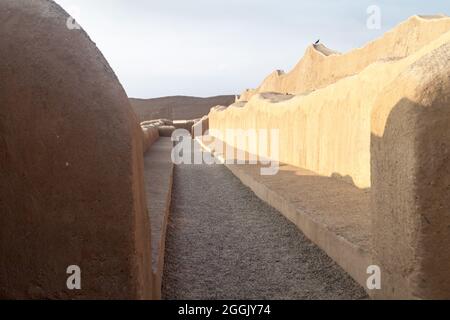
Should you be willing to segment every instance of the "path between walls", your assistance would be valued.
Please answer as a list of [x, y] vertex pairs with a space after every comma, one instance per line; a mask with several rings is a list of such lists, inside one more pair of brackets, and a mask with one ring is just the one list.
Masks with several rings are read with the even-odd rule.
[[356, 299], [367, 298], [366, 292], [320, 249], [306, 238], [298, 229], [276, 210], [261, 200], [223, 165], [211, 165], [175, 165], [171, 209], [167, 233], [162, 295], [162, 299]]

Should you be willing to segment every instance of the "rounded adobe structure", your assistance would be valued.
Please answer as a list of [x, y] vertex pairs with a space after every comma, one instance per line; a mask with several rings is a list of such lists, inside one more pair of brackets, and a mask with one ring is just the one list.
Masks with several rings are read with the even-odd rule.
[[[151, 298], [151, 273], [150, 230], [143, 189], [143, 169], [141, 132], [125, 92], [105, 59], [84, 31], [67, 27], [68, 16], [55, 2], [44, 0], [2, 0], [0, 6], [0, 121], [0, 298], [108, 298], [142, 299]], [[72, 264], [81, 268], [81, 290], [69, 290], [65, 284], [69, 276], [66, 271]]]

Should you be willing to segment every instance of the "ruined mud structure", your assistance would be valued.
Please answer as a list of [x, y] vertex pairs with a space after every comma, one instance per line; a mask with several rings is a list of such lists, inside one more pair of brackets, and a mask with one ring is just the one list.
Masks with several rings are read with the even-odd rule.
[[[258, 89], [245, 91], [240, 98], [241, 105], [212, 109], [209, 115], [209, 127], [220, 132], [226, 143], [237, 148], [234, 136], [227, 138], [225, 132], [227, 128], [279, 130], [279, 160], [285, 164], [309, 170], [323, 177], [340, 178], [358, 189], [368, 191], [367, 205], [357, 204], [364, 195], [344, 197], [340, 193], [321, 201], [337, 201], [338, 207], [350, 206], [358, 212], [342, 212], [343, 228], [333, 231], [336, 235], [334, 244], [313, 232], [307, 224], [291, 219], [364, 286], [366, 277], [365, 272], [368, 264], [379, 265], [382, 271], [383, 287], [372, 294], [385, 298], [450, 298], [450, 280], [449, 219], [450, 146], [450, 18], [443, 16], [414, 16], [383, 36], [364, 47], [345, 54], [339, 54], [318, 46], [311, 46], [295, 68], [286, 75], [278, 71], [270, 75]], [[306, 215], [310, 221], [316, 221], [319, 215], [305, 207], [299, 216]], [[250, 145], [238, 146], [250, 152]], [[348, 242], [338, 248], [341, 238]], [[261, 192], [261, 196], [271, 202], [267, 195]], [[344, 258], [341, 249], [348, 254]], [[370, 208], [369, 215], [364, 208]]]
[[[149, 223], [144, 193], [141, 131], [126, 94], [107, 62], [86, 33], [81, 30], [71, 30], [66, 27], [68, 15], [53, 1], [1, 0], [0, 7], [0, 73], [2, 80], [0, 84], [0, 247], [0, 298], [113, 298], [152, 299], [151, 257]], [[82, 290], [69, 291], [66, 285], [67, 268], [72, 265], [80, 266], [82, 273]]]
[[[231, 107], [213, 107], [207, 117], [204, 112], [180, 121], [172, 116], [136, 115], [125, 92], [108, 63], [84, 31], [67, 28], [68, 14], [51, 0], [1, 0], [0, 6], [0, 223], [0, 299], [160, 299], [164, 247], [173, 165], [170, 161], [171, 135], [176, 128], [184, 129], [199, 140], [210, 128], [223, 133], [227, 128], [250, 129], [278, 129], [280, 133], [280, 158], [283, 167], [279, 175], [264, 179], [255, 173], [258, 166], [228, 166], [232, 171], [260, 197], [283, 213], [357, 281], [364, 287], [368, 265], [378, 265], [382, 272], [382, 288], [368, 293], [375, 298], [450, 298], [450, 216], [450, 67], [450, 18], [442, 16], [411, 18], [381, 38], [346, 54], [339, 54], [321, 45], [311, 46], [295, 68], [290, 73], [274, 72], [257, 89], [245, 91]], [[66, 284], [69, 266], [79, 266], [82, 271], [82, 290], [70, 290]], [[161, 195], [161, 201], [154, 202], [148, 197]], [[234, 148], [235, 140], [224, 140]]]

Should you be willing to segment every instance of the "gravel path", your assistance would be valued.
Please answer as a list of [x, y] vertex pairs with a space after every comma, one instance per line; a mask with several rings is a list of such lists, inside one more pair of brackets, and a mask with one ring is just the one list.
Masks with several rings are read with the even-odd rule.
[[291, 223], [278, 212], [255, 196], [252, 191], [245, 186], [223, 165], [180, 165], [175, 167], [171, 209], [167, 234], [165, 262], [162, 293], [163, 299], [359, 299], [367, 297], [366, 292], [322, 251], [312, 243]]

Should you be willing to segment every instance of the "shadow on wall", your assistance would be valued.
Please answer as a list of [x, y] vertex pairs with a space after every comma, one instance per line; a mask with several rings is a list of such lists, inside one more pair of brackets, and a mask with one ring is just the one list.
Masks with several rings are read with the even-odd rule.
[[428, 101], [432, 101], [430, 105], [421, 105], [403, 97], [389, 113], [381, 132], [376, 128], [372, 130], [371, 143], [371, 156], [372, 187], [371, 198], [375, 262], [381, 266], [383, 277], [383, 285], [379, 295], [384, 298], [390, 297], [401, 298], [450, 298], [450, 251], [448, 246], [450, 242], [450, 104], [449, 97], [439, 92]]
[[[268, 162], [274, 165], [274, 161], [270, 159], [261, 160], [257, 154], [249, 152], [240, 148], [234, 147], [222, 141], [219, 144], [219, 146], [223, 144], [222, 148], [222, 152], [220, 152], [220, 156], [222, 156], [225, 161], [229, 161], [233, 164], [241, 164], [243, 163], [238, 163], [238, 159], [246, 164], [256, 164], [266, 166], [268, 166]], [[306, 169], [302, 169], [298, 167], [294, 167], [287, 163], [279, 162], [278, 165], [279, 169], [275, 176], [279, 177], [281, 181], [287, 174], [292, 175], [292, 168], [301, 169], [302, 176], [313, 176], [317, 179], [322, 179], [332, 181], [336, 180], [344, 182], [355, 188], [364, 191], [368, 191], [372, 188], [361, 188], [355, 184], [352, 177], [348, 175], [344, 176], [339, 173], [335, 172], [329, 177], [327, 176], [320, 175], [312, 171]], [[212, 144], [213, 146], [216, 140], [217, 139], [213, 138], [214, 143]], [[217, 151], [212, 148], [213, 152], [217, 153]], [[270, 153], [270, 143], [268, 148]], [[192, 135], [194, 138], [196, 137]]]
[[331, 177], [335, 179], [340, 180], [352, 185], [353, 186], [362, 190], [370, 190], [370, 188], [361, 188], [357, 186], [354, 182], [353, 178], [350, 175], [346, 175], [344, 176], [339, 173], [335, 172], [331, 174]]

